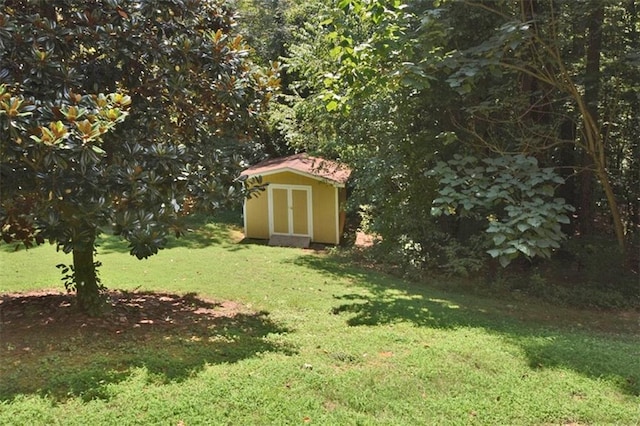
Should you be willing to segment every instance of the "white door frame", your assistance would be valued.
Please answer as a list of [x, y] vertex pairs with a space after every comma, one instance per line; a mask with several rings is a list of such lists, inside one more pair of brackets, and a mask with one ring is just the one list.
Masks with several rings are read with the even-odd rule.
[[[300, 236], [311, 237], [313, 240], [313, 222], [312, 199], [312, 187], [309, 185], [298, 185], [276, 184], [270, 183], [267, 188], [268, 196], [268, 209], [269, 235], [279, 235]], [[308, 234], [293, 234], [293, 220], [292, 197], [292, 190], [301, 190], [306, 192], [307, 208], [307, 226]], [[273, 189], [280, 189], [287, 190], [288, 216], [288, 233], [274, 233]]]

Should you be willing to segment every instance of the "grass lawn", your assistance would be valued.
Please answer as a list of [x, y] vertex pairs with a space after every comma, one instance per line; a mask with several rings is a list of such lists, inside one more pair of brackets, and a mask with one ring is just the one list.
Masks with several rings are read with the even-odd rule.
[[[0, 316], [0, 424], [128, 425], [275, 424], [361, 425], [374, 424], [497, 424], [533, 425], [640, 424], [640, 332], [637, 312], [594, 312], [557, 307], [522, 298], [503, 301], [436, 289], [426, 276], [423, 284], [411, 283], [350, 264], [346, 258], [313, 251], [238, 243], [238, 232], [231, 226], [211, 223], [152, 258], [141, 262], [128, 255], [125, 245], [105, 236], [99, 250], [102, 282], [110, 288], [133, 292], [133, 303], [146, 303], [150, 291], [166, 294], [158, 299], [174, 310], [162, 326], [143, 320], [99, 327], [90, 321], [55, 327], [36, 305], [23, 309], [34, 324], [17, 332]], [[13, 253], [4, 246], [0, 254], [0, 294], [61, 287], [57, 264], [71, 259], [48, 246]], [[219, 314], [206, 319], [198, 314], [207, 311]]]

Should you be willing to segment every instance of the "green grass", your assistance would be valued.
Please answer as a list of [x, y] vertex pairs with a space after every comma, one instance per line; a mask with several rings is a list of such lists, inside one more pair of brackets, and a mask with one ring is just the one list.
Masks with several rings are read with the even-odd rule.
[[[128, 255], [126, 247], [104, 236], [98, 259], [103, 262], [101, 277], [108, 288], [185, 294], [195, 293], [202, 298], [239, 301], [246, 310], [232, 318], [219, 318], [200, 329], [187, 324], [151, 332], [86, 331], [81, 327], [70, 329], [66, 341], [35, 339], [28, 330], [10, 347], [0, 340], [0, 424], [141, 424], [398, 424], [640, 424], [640, 341], [637, 312], [590, 312], [557, 307], [526, 299], [505, 301], [436, 289], [426, 278], [422, 284], [410, 283], [353, 265], [344, 257], [308, 251], [234, 242], [238, 234], [231, 225], [210, 224], [150, 259], [141, 262]], [[48, 246], [26, 251], [0, 251], [0, 293], [61, 287], [60, 276], [54, 265], [71, 259]]]

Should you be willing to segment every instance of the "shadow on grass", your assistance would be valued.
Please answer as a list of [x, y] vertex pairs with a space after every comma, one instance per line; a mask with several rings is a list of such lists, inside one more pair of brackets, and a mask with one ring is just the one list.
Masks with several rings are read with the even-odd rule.
[[[335, 296], [339, 304], [332, 309], [332, 314], [345, 316], [349, 326], [374, 326], [400, 322], [408, 322], [420, 327], [443, 329], [453, 329], [466, 327], [481, 328], [501, 336], [509, 343], [522, 348], [532, 369], [551, 368], [567, 368], [593, 379], [606, 378], [615, 383], [623, 393], [640, 396], [640, 343], [637, 326], [637, 313], [623, 313], [622, 322], [625, 328], [615, 329], [621, 316], [611, 313], [580, 311], [523, 300], [519, 302], [495, 300], [438, 291], [417, 283], [411, 283], [375, 272], [351, 266], [346, 260], [336, 257], [301, 256], [295, 260], [295, 264], [322, 271], [339, 279], [346, 279], [359, 288], [351, 294]], [[588, 321], [593, 321], [592, 328], [579, 329], [578, 325], [589, 325]]]
[[72, 297], [64, 294], [45, 294], [3, 298], [0, 308], [2, 321], [0, 327], [0, 401], [8, 401], [22, 394], [48, 395], [58, 401], [77, 396], [87, 400], [109, 397], [109, 385], [130, 378], [134, 369], [143, 368], [154, 383], [163, 383], [181, 381], [193, 376], [210, 364], [233, 363], [269, 352], [276, 352], [288, 355], [295, 353], [295, 348], [273, 341], [270, 337], [290, 331], [270, 320], [268, 312], [252, 312], [235, 302], [219, 302], [202, 300], [191, 294], [180, 296], [170, 294], [111, 292], [112, 309], [102, 318], [88, 318], [74, 311]]

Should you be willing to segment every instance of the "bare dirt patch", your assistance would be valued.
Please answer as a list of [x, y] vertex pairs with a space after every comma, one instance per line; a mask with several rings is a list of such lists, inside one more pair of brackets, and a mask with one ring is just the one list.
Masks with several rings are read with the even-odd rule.
[[75, 295], [47, 290], [24, 293], [3, 294], [0, 298], [0, 328], [3, 338], [10, 340], [12, 336], [24, 337], [24, 333], [30, 330], [39, 330], [46, 326], [49, 334], [59, 332], [67, 333], [70, 328], [82, 328], [120, 332], [133, 331], [143, 326], [169, 327], [174, 328], [224, 317], [230, 318], [240, 313], [246, 314], [250, 311], [238, 303], [231, 301], [217, 301], [200, 298], [193, 294], [180, 295], [164, 293], [111, 291], [107, 294], [108, 305], [103, 316], [97, 317], [90, 317], [78, 311], [75, 307]]
[[366, 248], [373, 246], [376, 241], [380, 239], [380, 237], [376, 235], [368, 234], [360, 230], [359, 229], [356, 233], [355, 247]]

